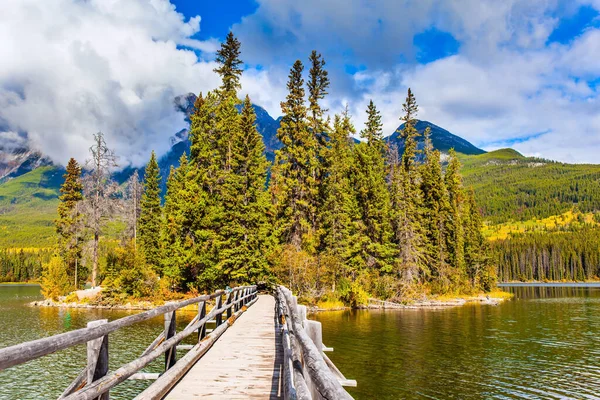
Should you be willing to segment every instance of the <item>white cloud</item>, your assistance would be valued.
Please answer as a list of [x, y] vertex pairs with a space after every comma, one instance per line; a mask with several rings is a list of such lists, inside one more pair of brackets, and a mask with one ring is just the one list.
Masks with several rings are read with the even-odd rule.
[[170, 135], [185, 126], [184, 117], [173, 109], [173, 97], [183, 93], [211, 89], [218, 84], [212, 63], [199, 61], [194, 52], [176, 47], [181, 44], [214, 52], [214, 42], [200, 42], [189, 38], [199, 30], [200, 16], [186, 21], [167, 0], [94, 0], [86, 1], [64, 0], [4, 0], [0, 20], [0, 117], [12, 132], [27, 132], [30, 144], [62, 164], [72, 155], [82, 162], [87, 156], [93, 133], [103, 130], [110, 146], [114, 147], [123, 165], [145, 163], [152, 148], [162, 153], [168, 149]]

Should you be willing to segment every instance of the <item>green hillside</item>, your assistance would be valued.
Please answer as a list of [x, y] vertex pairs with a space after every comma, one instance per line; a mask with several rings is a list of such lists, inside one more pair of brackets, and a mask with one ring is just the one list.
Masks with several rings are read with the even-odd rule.
[[56, 208], [58, 203], [59, 189], [62, 182], [62, 171], [55, 167], [41, 167], [0, 185], [0, 248], [45, 247], [51, 246], [54, 241], [54, 228], [53, 221], [56, 215]]
[[495, 224], [510, 221], [524, 221], [532, 219], [539, 219], [562, 214], [574, 208], [586, 213], [600, 210], [600, 165], [578, 164], [567, 164], [536, 158], [526, 157], [511, 149], [503, 149], [481, 155], [461, 156], [465, 185], [474, 187], [477, 200], [488, 222]]

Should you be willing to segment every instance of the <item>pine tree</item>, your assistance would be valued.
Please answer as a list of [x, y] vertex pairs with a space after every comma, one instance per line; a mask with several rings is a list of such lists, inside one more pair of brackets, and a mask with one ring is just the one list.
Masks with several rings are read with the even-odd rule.
[[58, 243], [60, 256], [65, 262], [66, 267], [70, 282], [77, 288], [78, 284], [78, 265], [82, 255], [81, 220], [80, 201], [83, 201], [83, 187], [81, 181], [81, 168], [75, 159], [71, 158], [67, 165], [64, 177], [64, 182], [60, 189], [61, 195], [59, 198], [60, 202], [58, 208], [58, 218], [55, 222], [56, 227], [56, 231], [59, 236], [59, 241]]
[[440, 152], [433, 149], [429, 127], [424, 132], [425, 139], [424, 158], [424, 163], [421, 168], [421, 180], [420, 185], [423, 201], [423, 226], [426, 236], [425, 244], [427, 257], [429, 261], [432, 277], [438, 289], [442, 292], [447, 292], [451, 283], [447, 261], [448, 257], [446, 249], [446, 219], [449, 209], [449, 201], [441, 166]]
[[242, 71], [240, 67], [243, 63], [239, 58], [241, 45], [238, 39], [237, 39], [230, 30], [225, 41], [217, 52], [216, 62], [219, 64], [219, 67], [214, 69], [222, 78], [222, 83], [220, 90], [226, 94], [226, 96], [235, 96], [236, 91], [241, 88], [240, 82], [240, 78]]
[[186, 213], [190, 208], [186, 201], [190, 194], [187, 190], [188, 158], [184, 153], [179, 160], [179, 167], [175, 168], [172, 166], [167, 182], [167, 192], [165, 196], [164, 215], [164, 221], [162, 225], [162, 233], [161, 237], [164, 242], [164, 256], [162, 262], [162, 268], [164, 276], [171, 280], [172, 284], [177, 288], [182, 283], [186, 284], [193, 282], [194, 278], [187, 267], [190, 253], [190, 244], [187, 239], [191, 236], [190, 227], [191, 217]]
[[268, 276], [268, 267], [266, 256], [269, 252], [270, 230], [267, 217], [270, 206], [270, 200], [266, 188], [268, 163], [264, 154], [265, 147], [261, 136], [258, 132], [255, 124], [256, 116], [250, 98], [246, 96], [240, 115], [238, 129], [232, 133], [232, 158], [229, 172], [226, 177], [221, 191], [224, 207], [228, 212], [224, 215], [221, 233], [224, 237], [218, 268], [227, 282], [246, 283], [255, 282]]
[[161, 177], [159, 167], [154, 150], [146, 167], [144, 179], [144, 192], [142, 196], [140, 207], [141, 209], [139, 221], [139, 236], [141, 247], [144, 253], [146, 261], [156, 272], [160, 272], [161, 258], [161, 244], [160, 235], [162, 214], [160, 192], [160, 185]]
[[304, 81], [302, 77], [303, 67], [301, 61], [297, 60], [291, 69], [287, 86], [289, 93], [285, 101], [281, 105], [283, 114], [277, 136], [282, 144], [282, 148], [276, 151], [275, 164], [272, 171], [272, 180], [271, 191], [273, 198], [278, 231], [282, 243], [291, 245], [298, 250], [304, 247], [313, 250], [315, 232], [312, 217], [315, 213], [314, 189], [316, 181], [312, 175], [312, 171], [310, 167], [316, 158], [316, 138], [310, 131], [306, 121], [307, 111], [304, 101], [305, 92], [303, 87]]
[[466, 209], [464, 221], [465, 237], [464, 249], [466, 270], [471, 286], [476, 289], [483, 290], [487, 292], [493, 289], [496, 283], [496, 272], [490, 262], [489, 253], [489, 245], [482, 232], [483, 224], [481, 216], [475, 200], [475, 194], [471, 187], [467, 194], [465, 203]]
[[423, 280], [424, 276], [429, 275], [425, 250], [425, 237], [421, 223], [422, 201], [422, 195], [418, 184], [419, 180], [416, 158], [416, 142], [415, 138], [417, 134], [414, 124], [418, 108], [413, 94], [409, 88], [403, 108], [404, 115], [400, 119], [404, 121], [404, 129], [400, 132], [404, 142], [404, 152], [400, 161], [397, 152], [390, 152], [390, 158], [389, 162], [390, 168], [390, 185], [392, 208], [392, 222], [395, 241], [399, 251], [399, 271], [404, 282], [410, 284]]
[[351, 122], [347, 107], [342, 116], [336, 115], [334, 119], [334, 126], [325, 156], [328, 167], [323, 189], [324, 195], [322, 218], [321, 222], [324, 234], [321, 243], [321, 254], [328, 258], [326, 265], [331, 269], [330, 273], [334, 285], [339, 278], [348, 276], [349, 272], [357, 270], [364, 264], [360, 258], [360, 243], [358, 237], [358, 230], [359, 226], [356, 221], [360, 220], [360, 212], [351, 181], [353, 159], [352, 148], [353, 144], [350, 137], [355, 131], [354, 127]]
[[360, 136], [368, 140], [355, 146], [354, 151], [353, 185], [360, 210], [361, 232], [360, 240], [363, 265], [370, 268], [375, 268], [390, 272], [393, 255], [393, 250], [391, 246], [390, 203], [389, 193], [387, 189], [384, 153], [386, 145], [383, 141], [381, 116], [371, 100], [367, 109], [367, 120], [364, 129]]
[[448, 192], [450, 208], [447, 217], [447, 246], [449, 254], [449, 261], [451, 265], [456, 271], [455, 275], [457, 280], [457, 284], [460, 284], [466, 277], [464, 254], [463, 206], [464, 198], [462, 184], [462, 179], [460, 173], [460, 162], [457, 157], [455, 152], [452, 148], [449, 153], [449, 161], [445, 175], [445, 182]]
[[[330, 129], [328, 120], [325, 120], [324, 115], [327, 110], [322, 107], [321, 102], [328, 93], [329, 82], [328, 73], [324, 68], [325, 62], [321, 55], [313, 50], [309, 58], [310, 65], [309, 76], [307, 81], [308, 97], [307, 123], [313, 138], [305, 143], [307, 154], [313, 154], [317, 156], [308, 158], [308, 172], [307, 185], [309, 197], [311, 214], [309, 218], [312, 232], [320, 232], [321, 212], [323, 211], [322, 204], [324, 200], [323, 183], [327, 169], [328, 138]], [[314, 239], [313, 247], [319, 246], [317, 234]]]

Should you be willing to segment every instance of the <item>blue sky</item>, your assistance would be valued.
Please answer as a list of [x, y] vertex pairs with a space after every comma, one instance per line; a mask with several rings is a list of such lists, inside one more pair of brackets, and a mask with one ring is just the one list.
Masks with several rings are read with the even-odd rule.
[[86, 154], [90, 133], [101, 129], [133, 165], [142, 163], [153, 148], [160, 154], [169, 150], [168, 133], [185, 127], [185, 121], [171, 106], [173, 98], [181, 93], [207, 91], [219, 85], [213, 70], [215, 51], [230, 29], [240, 39], [245, 67], [241, 90], [275, 117], [279, 115], [289, 68], [297, 58], [306, 62], [311, 49], [323, 53], [331, 79], [330, 95], [324, 100], [331, 113], [339, 112], [347, 103], [359, 130], [363, 124], [366, 104], [372, 98], [382, 113], [386, 135], [399, 125], [398, 119], [407, 88], [412, 87], [420, 107], [420, 116], [488, 150], [510, 146], [526, 154], [572, 162], [600, 162], [600, 99], [598, 95], [600, 76], [600, 0], [373, 0], [255, 0], [249, 1], [163, 0], [5, 0], [0, 18], [0, 124], [0, 147], [18, 146], [23, 140], [59, 161], [72, 154]]

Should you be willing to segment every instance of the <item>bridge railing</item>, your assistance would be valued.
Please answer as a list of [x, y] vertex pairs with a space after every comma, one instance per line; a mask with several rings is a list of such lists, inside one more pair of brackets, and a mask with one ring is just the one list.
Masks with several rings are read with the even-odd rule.
[[306, 307], [298, 305], [296, 297], [292, 295], [290, 290], [282, 286], [277, 286], [277, 313], [282, 332], [283, 356], [283, 389], [284, 399], [300, 400], [321, 399], [353, 399], [343, 387], [342, 382], [348, 386], [356, 386], [356, 382], [345, 379], [341, 373], [322, 351], [326, 348], [322, 344], [321, 327], [319, 322], [306, 320]]
[[[136, 398], [143, 399], [160, 397], [167, 393], [176, 382], [198, 360], [245, 309], [257, 300], [257, 286], [242, 286], [227, 291], [221, 290], [211, 294], [176, 302], [171, 302], [151, 310], [109, 322], [105, 320], [92, 321], [84, 328], [0, 349], [0, 371], [76, 345], [87, 343], [87, 365], [74, 381], [62, 394], [59, 399], [75, 400], [92, 399], [108, 399], [110, 389], [128, 379], [158, 379]], [[109, 334], [121, 328], [154, 318], [160, 315], [164, 316], [165, 328], [138, 358], [109, 373], [108, 368], [108, 344]], [[189, 324], [180, 332], [176, 332], [176, 311], [184, 307], [198, 304], [198, 312]], [[197, 332], [198, 341], [178, 362], [176, 358], [177, 345], [185, 338]], [[165, 372], [161, 374], [146, 374], [137, 372], [164, 354], [165, 360]], [[217, 327], [207, 336], [206, 323], [214, 322]], [[207, 314], [207, 304], [210, 300], [215, 302], [214, 306]], [[222, 321], [225, 314], [226, 320]]]

